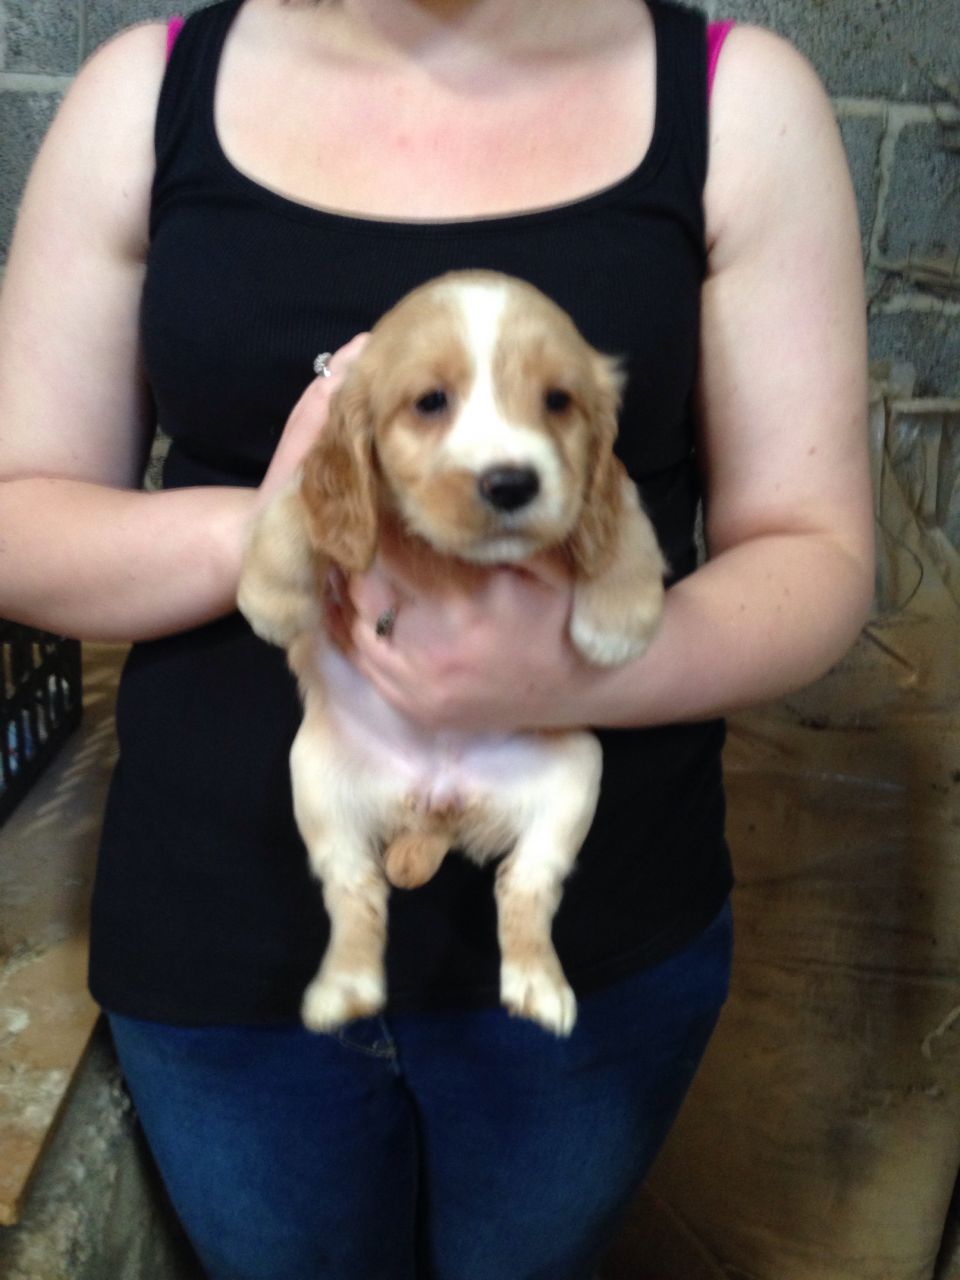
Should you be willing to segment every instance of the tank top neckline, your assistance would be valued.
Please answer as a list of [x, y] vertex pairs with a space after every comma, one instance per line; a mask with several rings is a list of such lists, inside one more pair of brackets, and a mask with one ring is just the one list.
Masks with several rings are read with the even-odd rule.
[[658, 0], [648, 0], [654, 26], [655, 52], [654, 122], [649, 144], [636, 165], [620, 178], [584, 195], [553, 204], [487, 215], [441, 219], [398, 218], [383, 217], [309, 203], [268, 186], [233, 163], [222, 146], [216, 125], [215, 100], [223, 47], [243, 0], [235, 0], [226, 7], [213, 54], [204, 65], [202, 88], [203, 125], [210, 154], [221, 174], [236, 188], [280, 213], [297, 219], [338, 224], [341, 228], [374, 235], [395, 235], [439, 237], [502, 231], [558, 219], [576, 218], [646, 185], [655, 177], [669, 148], [671, 110], [669, 88], [674, 70], [673, 44], [665, 30], [668, 21]]

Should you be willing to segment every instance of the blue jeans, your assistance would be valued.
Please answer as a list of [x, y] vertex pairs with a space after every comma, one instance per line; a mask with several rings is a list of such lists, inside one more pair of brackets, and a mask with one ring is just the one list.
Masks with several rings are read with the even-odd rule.
[[184, 1028], [110, 1016], [115, 1043], [140, 1119], [179, 1216], [211, 1280], [587, 1280], [615, 1233], [626, 1205], [651, 1164], [687, 1092], [726, 995], [730, 962], [730, 906], [682, 953], [582, 999], [574, 1033], [565, 1041], [497, 1009], [399, 1014], [352, 1023], [337, 1035], [315, 1035], [298, 1026]]

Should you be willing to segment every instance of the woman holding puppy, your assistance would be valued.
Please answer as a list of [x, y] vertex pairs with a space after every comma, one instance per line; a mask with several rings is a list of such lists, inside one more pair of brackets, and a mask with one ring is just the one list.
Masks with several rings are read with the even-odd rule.
[[[853, 643], [872, 592], [872, 525], [866, 462], [864, 316], [854, 202], [829, 101], [808, 66], [786, 43], [757, 29], [708, 30], [692, 11], [632, 0], [225, 0], [194, 13], [180, 33], [150, 22], [116, 37], [83, 67], [45, 141], [23, 200], [0, 311], [0, 614], [78, 637], [134, 641], [117, 708], [121, 756], [108, 804], [93, 915], [92, 978], [163, 1177], [207, 1274], [218, 1280], [587, 1280], [682, 1101], [724, 998], [729, 964], [729, 861], [723, 837], [722, 714], [813, 680]], [[488, 874], [451, 857], [427, 886], [391, 899], [388, 1009], [328, 1036], [301, 1027], [297, 1005], [326, 943], [326, 920], [292, 819], [286, 758], [300, 710], [281, 652], [258, 641], [233, 610], [245, 530], [263, 502], [294, 474], [365, 331], [408, 289], [448, 269], [489, 267], [528, 279], [566, 308], [594, 347], [623, 357], [628, 377], [617, 449], [644, 498], [672, 571], [662, 624], [645, 656], [613, 670], [585, 665], [567, 642], [568, 582], [494, 568], [480, 594], [429, 593], [389, 558], [349, 588], [350, 657], [395, 706], [430, 729], [597, 727], [605, 750], [601, 806], [556, 920], [555, 943], [580, 1004], [569, 1040], [508, 1016], [498, 1007], [496, 932]], [[141, 493], [138, 480], [158, 421], [172, 438], [161, 494]], [[708, 560], [697, 568], [693, 524], [702, 501]], [[334, 351], [327, 379], [311, 372], [319, 350]]]

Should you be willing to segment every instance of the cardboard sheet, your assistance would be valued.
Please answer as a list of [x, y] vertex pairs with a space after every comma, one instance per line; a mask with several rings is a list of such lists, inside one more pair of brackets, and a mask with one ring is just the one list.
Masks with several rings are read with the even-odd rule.
[[728, 1280], [957, 1280], [960, 1275], [950, 1208], [960, 1157], [960, 402], [913, 401], [903, 370], [885, 370], [886, 384], [875, 388], [871, 411], [879, 553], [876, 613], [849, 658], [813, 687], [772, 707], [733, 718], [726, 761], [730, 807], [729, 831], [738, 883], [735, 893], [736, 946], [733, 990], [706, 1061], [634, 1218], [661, 1204], [657, 1231], [626, 1233], [608, 1271], [613, 1278], [686, 1280], [684, 1233]]

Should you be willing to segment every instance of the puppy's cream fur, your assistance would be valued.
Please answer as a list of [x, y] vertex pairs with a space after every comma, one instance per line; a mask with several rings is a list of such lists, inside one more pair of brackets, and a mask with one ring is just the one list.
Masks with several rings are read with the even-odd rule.
[[[331, 939], [321, 967], [303, 998], [306, 1025], [322, 1031], [381, 1009], [385, 998], [383, 963], [389, 884], [410, 888], [427, 881], [454, 846], [479, 863], [496, 858], [502, 1002], [561, 1036], [575, 1025], [576, 1003], [551, 942], [551, 926], [564, 883], [594, 816], [601, 774], [601, 747], [589, 731], [518, 734], [429, 734], [387, 705], [325, 634], [322, 599], [331, 566], [352, 574], [369, 569], [380, 541], [399, 542], [427, 581], [454, 577], [462, 586], [494, 564], [520, 562], [537, 552], [555, 555], [573, 578], [570, 640], [588, 662], [614, 665], [642, 653], [660, 618], [664, 566], [655, 536], [628, 477], [613, 453], [620, 382], [615, 364], [585, 343], [566, 314], [530, 285], [493, 272], [460, 272], [441, 277], [410, 293], [378, 323], [335, 397], [329, 421], [295, 483], [267, 505], [252, 530], [240, 582], [239, 605], [260, 636], [285, 647], [302, 691], [306, 714], [290, 754], [296, 816], [331, 919]], [[524, 477], [530, 493], [493, 502], [484, 486], [504, 475]]]

